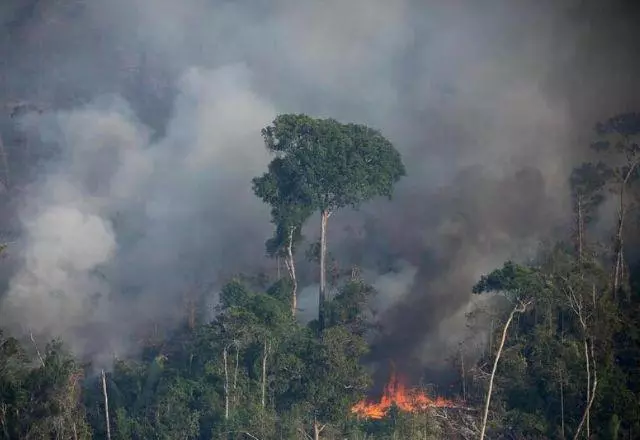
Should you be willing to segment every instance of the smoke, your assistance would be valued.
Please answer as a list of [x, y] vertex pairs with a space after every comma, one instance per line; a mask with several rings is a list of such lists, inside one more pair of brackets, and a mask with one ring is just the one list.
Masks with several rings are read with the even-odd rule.
[[[168, 329], [181, 318], [183, 295], [216, 283], [222, 273], [242, 270], [240, 261], [253, 267], [262, 255], [261, 242], [269, 227], [253, 220], [264, 215], [265, 208], [255, 200], [246, 182], [265, 167], [268, 158], [254, 132], [274, 118], [274, 109], [250, 90], [248, 70], [240, 64], [210, 71], [190, 68], [180, 80], [174, 113], [164, 136], [151, 143], [149, 129], [137, 121], [123, 100], [104, 97], [75, 110], [55, 112], [27, 118], [25, 125], [51, 143], [62, 145], [65, 153], [40, 181], [29, 188], [21, 214], [24, 233], [20, 268], [12, 278], [2, 306], [3, 322], [24, 326], [36, 333], [62, 336], [80, 354], [128, 356], [137, 347], [135, 337], [155, 322]], [[238, 188], [231, 195], [228, 188]]]
[[[399, 184], [393, 201], [374, 201], [356, 212], [346, 211], [333, 215], [328, 229], [330, 250], [342, 266], [357, 264], [380, 292], [376, 305], [383, 329], [371, 356], [378, 363], [394, 360], [417, 376], [426, 365], [441, 365], [458, 340], [465, 339], [471, 287], [478, 277], [509, 258], [525, 259], [535, 254], [540, 238], [552, 236], [568, 217], [566, 173], [579, 160], [592, 123], [637, 104], [634, 12], [620, 2], [531, 2], [498, 0], [437, 2], [358, 0], [304, 3], [285, 0], [265, 2], [116, 0], [108, 2], [3, 2], [0, 22], [8, 37], [0, 41], [0, 99], [41, 103], [47, 111], [22, 117], [19, 128], [29, 141], [30, 151], [5, 140], [15, 182], [10, 201], [19, 200], [19, 242], [11, 249], [15, 267], [0, 312], [4, 326], [63, 337], [79, 353], [100, 361], [134, 353], [142, 334], [153, 325], [170, 331], [183, 316], [185, 297], [211, 296], [232, 273], [274, 268], [264, 257], [263, 242], [271, 233], [268, 211], [251, 193], [250, 178], [263, 172], [269, 159], [258, 133], [279, 112], [300, 112], [371, 124], [384, 132], [403, 154], [409, 175]], [[301, 263], [301, 307], [312, 317], [317, 274]], [[304, 233], [315, 240], [314, 220]]]

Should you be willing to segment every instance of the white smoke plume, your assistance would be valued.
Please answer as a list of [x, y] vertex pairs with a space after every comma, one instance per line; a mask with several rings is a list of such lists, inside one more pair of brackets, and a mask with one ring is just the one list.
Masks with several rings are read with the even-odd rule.
[[[193, 284], [215, 282], [218, 274], [242, 268], [232, 266], [244, 256], [249, 263], [261, 254], [261, 238], [268, 232], [268, 226], [251, 220], [265, 210], [253, 196], [247, 182], [267, 165], [267, 156], [255, 134], [275, 115], [273, 107], [251, 90], [248, 71], [241, 64], [209, 71], [198, 69], [189, 70], [181, 79], [175, 114], [164, 137], [150, 142], [150, 130], [137, 121], [126, 104], [119, 99], [101, 99], [82, 108], [27, 118], [29, 127], [38, 131], [49, 142], [64, 146], [64, 158], [39, 182], [31, 187], [21, 212], [24, 234], [20, 268], [12, 279], [1, 308], [5, 321], [40, 334], [61, 336], [81, 353], [91, 350], [125, 357], [135, 345], [134, 336], [153, 320], [168, 327], [180, 317], [178, 300], [186, 283], [173, 277], [191, 275]], [[194, 258], [203, 242], [219, 251], [189, 275], [176, 268], [182, 257]], [[232, 200], [227, 197], [229, 187], [242, 187], [245, 191], [235, 191]], [[223, 222], [235, 230], [212, 227]], [[145, 280], [140, 285], [131, 284], [137, 280]], [[245, 238], [254, 235], [255, 243]]]

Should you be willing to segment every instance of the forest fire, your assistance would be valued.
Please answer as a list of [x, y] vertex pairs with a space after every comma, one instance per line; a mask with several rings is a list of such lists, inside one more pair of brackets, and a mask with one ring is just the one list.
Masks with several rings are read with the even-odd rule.
[[432, 407], [445, 408], [453, 408], [458, 406], [454, 401], [440, 397], [430, 398], [424, 391], [417, 389], [408, 389], [402, 379], [397, 377], [395, 373], [392, 373], [389, 381], [385, 387], [382, 396], [378, 402], [374, 402], [366, 400], [362, 400], [352, 407], [352, 412], [360, 417], [370, 419], [383, 419], [394, 405], [401, 411], [408, 412], [420, 412]]

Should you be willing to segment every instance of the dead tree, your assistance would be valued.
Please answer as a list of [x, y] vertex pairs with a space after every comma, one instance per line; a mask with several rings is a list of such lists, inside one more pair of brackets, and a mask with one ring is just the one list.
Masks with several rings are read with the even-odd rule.
[[493, 364], [492, 370], [489, 381], [489, 385], [485, 402], [480, 433], [480, 440], [484, 440], [489, 409], [492, 393], [494, 380], [497, 367], [499, 361], [504, 347], [508, 330], [513, 320], [514, 316], [518, 313], [524, 313], [529, 305], [531, 304], [531, 301], [518, 301], [518, 303], [514, 306], [509, 315], [507, 320], [504, 325], [501, 338]]
[[574, 436], [574, 440], [578, 439], [583, 428], [585, 429], [587, 438], [590, 438], [590, 411], [594, 401], [598, 383], [596, 358], [595, 357], [594, 338], [591, 334], [591, 323], [596, 306], [596, 288], [593, 284], [590, 299], [592, 310], [588, 308], [589, 304], [583, 292], [577, 292], [570, 281], [564, 278], [563, 289], [567, 298], [570, 308], [575, 315], [580, 325], [585, 363], [585, 370], [587, 378], [585, 397], [585, 406], [581, 419]]
[[110, 420], [109, 413], [109, 407], [107, 390], [106, 383], [106, 378], [104, 370], [102, 370], [101, 373], [102, 388], [104, 400], [105, 415], [106, 431], [107, 440], [111, 440]]

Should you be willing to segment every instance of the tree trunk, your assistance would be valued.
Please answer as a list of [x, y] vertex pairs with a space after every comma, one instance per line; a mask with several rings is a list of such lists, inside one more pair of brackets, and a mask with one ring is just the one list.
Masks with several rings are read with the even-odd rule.
[[[585, 366], [587, 377], [585, 407], [584, 413], [586, 414], [585, 420], [586, 438], [589, 439], [590, 435], [590, 417], [589, 410], [590, 406], [589, 403], [591, 400], [591, 377], [590, 358], [588, 346], [588, 342], [586, 336], [585, 337], [583, 342], [584, 346], [585, 362]], [[579, 429], [576, 433], [579, 434]]]
[[464, 361], [464, 354], [462, 348], [462, 346], [460, 346], [460, 355], [461, 367], [461, 371], [462, 389], [463, 399], [465, 402], [467, 398], [466, 395], [466, 375]]
[[582, 196], [578, 194], [577, 199], [577, 229], [578, 235], [577, 239], [578, 241], [577, 245], [578, 249], [578, 260], [580, 264], [582, 264], [583, 258], [583, 252], [584, 230], [584, 224], [582, 208]]
[[225, 420], [229, 420], [229, 379], [228, 374], [227, 357], [228, 359], [227, 352], [228, 348], [224, 346], [223, 351], [223, 357], [224, 371], [225, 381], [224, 385], [225, 403]]
[[625, 195], [626, 186], [637, 166], [639, 162], [634, 162], [629, 168], [621, 184], [619, 199], [619, 206], [618, 225], [615, 242], [616, 250], [613, 285], [613, 291], [614, 299], [617, 294], [621, 283], [620, 281], [621, 277], [623, 256], [623, 235], [624, 229], [623, 229], [626, 212], [626, 208], [624, 199]]
[[106, 432], [107, 440], [111, 440], [110, 422], [109, 411], [108, 397], [107, 392], [106, 382], [106, 378], [104, 370], [102, 370], [101, 373], [102, 384], [102, 388], [104, 400], [105, 416], [106, 428]]
[[616, 234], [615, 245], [615, 264], [614, 268], [613, 291], [613, 297], [616, 298], [621, 282], [620, 283], [622, 269], [623, 247], [623, 240], [622, 236], [623, 232], [624, 216], [624, 211], [622, 211], [618, 220], [618, 226]]
[[318, 423], [317, 419], [314, 418], [313, 431], [313, 440], [320, 440], [320, 434], [325, 427], [327, 425], [322, 425]]
[[484, 440], [489, 409], [496, 369], [505, 343], [508, 330], [516, 313], [523, 312], [525, 311], [528, 304], [524, 304], [520, 303], [513, 308], [503, 328], [501, 340], [494, 361], [490, 378], [489, 385], [485, 402], [481, 429], [480, 440]]
[[267, 341], [266, 337], [265, 337], [263, 349], [262, 364], [262, 370], [261, 393], [261, 404], [263, 411], [266, 405], [266, 384], [267, 362], [269, 350], [269, 345]]
[[34, 337], [32, 332], [30, 330], [30, 338], [33, 344], [36, 351], [36, 353], [40, 361], [41, 366], [44, 367], [45, 367], [45, 362], [43, 357], [42, 356]]
[[237, 382], [239, 367], [239, 345], [236, 341], [235, 346], [235, 364], [234, 368], [233, 389], [234, 394], [233, 397], [233, 402], [235, 406], [237, 403], [238, 398], [237, 387]]
[[3, 402], [4, 403], [0, 403], [0, 420], [5, 438], [8, 439], [10, 438], [9, 432], [7, 427], [6, 418], [6, 413], [7, 405]]
[[325, 313], [326, 291], [326, 264], [327, 242], [326, 234], [327, 230], [327, 224], [330, 213], [327, 209], [326, 210], [321, 211], [321, 232], [320, 255], [320, 276], [319, 299], [319, 323], [322, 330], [325, 326]]
[[292, 227], [289, 231], [288, 240], [286, 250], [287, 254], [285, 260], [285, 264], [289, 273], [290, 278], [292, 283], [292, 300], [291, 307], [292, 315], [295, 317], [297, 309], [297, 289], [298, 287], [295, 267], [295, 263], [293, 255], [293, 235], [296, 229]]
[[558, 370], [560, 382], [560, 403], [561, 409], [560, 407], [561, 413], [561, 436], [562, 440], [566, 439], [565, 438], [565, 427], [564, 404], [564, 391], [563, 382], [562, 369], [558, 365]]
[[[587, 370], [588, 375], [588, 379], [591, 378], [590, 383], [590, 387], [587, 393], [587, 402], [580, 422], [577, 428], [574, 436], [574, 440], [578, 440], [583, 426], [585, 426], [586, 434], [586, 438], [590, 439], [590, 410], [593, 404], [597, 387], [598, 380], [597, 379], [597, 373], [593, 340], [588, 344], [585, 338], [585, 354], [591, 357], [591, 373]], [[588, 369], [589, 362], [587, 359], [587, 369]], [[587, 349], [588, 345], [590, 345], [590, 349]]]

